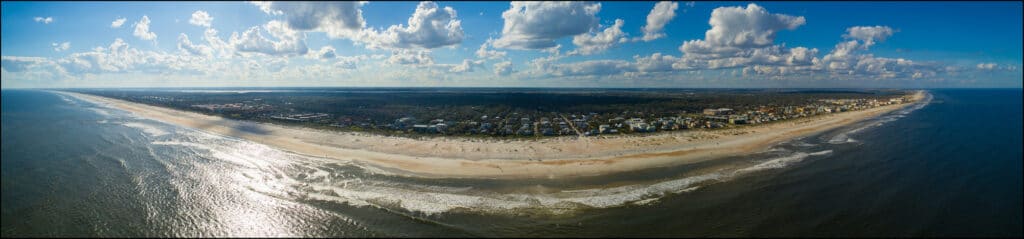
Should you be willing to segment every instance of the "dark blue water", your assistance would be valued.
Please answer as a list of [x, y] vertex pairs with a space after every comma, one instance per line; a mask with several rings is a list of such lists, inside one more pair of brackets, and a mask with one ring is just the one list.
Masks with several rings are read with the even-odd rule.
[[779, 145], [769, 152], [724, 160], [729, 165], [701, 170], [685, 166], [592, 179], [552, 182], [510, 182], [479, 180], [420, 180], [388, 175], [354, 163], [294, 155], [246, 141], [204, 133], [133, 116], [125, 112], [51, 92], [4, 90], [2, 94], [2, 159], [2, 236], [523, 236], [1022, 236], [1022, 133], [1021, 89], [1007, 90], [931, 90], [932, 100], [868, 121]]

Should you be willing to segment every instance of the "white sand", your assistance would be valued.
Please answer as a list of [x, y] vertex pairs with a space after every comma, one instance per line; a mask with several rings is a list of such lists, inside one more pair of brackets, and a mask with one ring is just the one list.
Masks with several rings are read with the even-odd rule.
[[[721, 130], [689, 130], [647, 135], [543, 138], [536, 140], [469, 139], [445, 137], [415, 139], [323, 130], [235, 120], [85, 94], [66, 93], [81, 99], [110, 105], [146, 118], [257, 142], [288, 151], [312, 156], [351, 160], [407, 176], [428, 177], [491, 178], [553, 178], [594, 175], [692, 163], [707, 160], [762, 151], [776, 143], [842, 126], [904, 107], [907, 103], [768, 124]], [[920, 92], [915, 95], [915, 101], [924, 96]]]

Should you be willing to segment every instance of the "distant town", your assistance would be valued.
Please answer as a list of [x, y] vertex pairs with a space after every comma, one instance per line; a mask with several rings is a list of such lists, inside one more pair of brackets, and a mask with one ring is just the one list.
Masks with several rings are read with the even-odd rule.
[[762, 91], [694, 91], [672, 92], [658, 91], [598, 92], [484, 92], [476, 91], [458, 92], [418, 91], [388, 92], [355, 91], [329, 92], [208, 92], [92, 90], [82, 92], [136, 102], [238, 119], [345, 131], [366, 132], [402, 136], [448, 135], [478, 137], [538, 137], [636, 134], [695, 129], [714, 129], [756, 124], [898, 104], [909, 100], [909, 96], [903, 91]]

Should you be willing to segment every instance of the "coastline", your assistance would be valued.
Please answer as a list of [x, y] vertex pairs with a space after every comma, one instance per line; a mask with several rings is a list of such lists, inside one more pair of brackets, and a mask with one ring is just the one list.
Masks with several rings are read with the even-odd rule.
[[693, 163], [762, 151], [777, 143], [832, 129], [906, 107], [923, 97], [923, 92], [917, 92], [912, 102], [857, 111], [838, 113], [760, 125], [721, 130], [693, 130], [644, 136], [611, 136], [568, 138], [563, 137], [530, 141], [482, 140], [451, 138], [416, 139], [324, 130], [235, 120], [91, 95], [67, 92], [60, 92], [80, 99], [125, 110], [142, 117], [222, 135], [248, 140], [291, 152], [311, 156], [347, 160], [406, 176], [433, 178], [487, 178], [504, 179], [527, 178], [552, 178], [590, 176]]

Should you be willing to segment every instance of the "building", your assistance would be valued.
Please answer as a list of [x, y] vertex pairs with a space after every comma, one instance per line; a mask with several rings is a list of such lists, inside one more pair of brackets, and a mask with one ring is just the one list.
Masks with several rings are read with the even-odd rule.
[[733, 110], [729, 108], [720, 108], [716, 109], [704, 109], [703, 112], [704, 115], [708, 115], [712, 116], [719, 115], [725, 115], [730, 114], [734, 111]]

